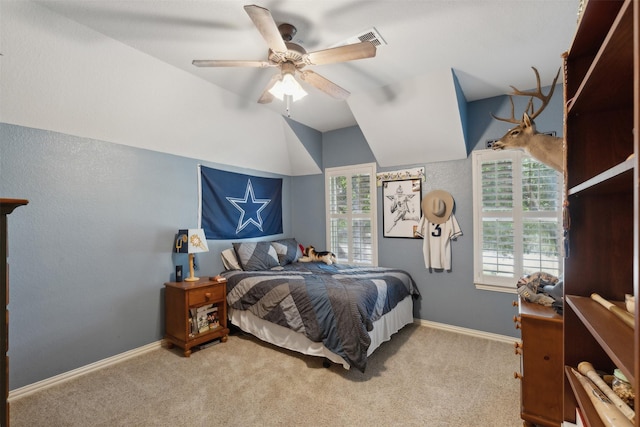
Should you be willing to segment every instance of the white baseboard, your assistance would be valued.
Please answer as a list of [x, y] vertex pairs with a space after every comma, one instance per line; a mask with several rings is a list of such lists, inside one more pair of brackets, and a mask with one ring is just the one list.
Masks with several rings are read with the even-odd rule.
[[520, 339], [514, 337], [482, 331], [441, 323], [420, 319], [414, 319], [414, 323], [419, 325], [429, 327], [436, 329], [446, 330], [451, 332], [483, 338], [496, 341], [512, 344], [516, 341], [520, 341]]
[[13, 400], [41, 390], [61, 383], [80, 376], [118, 363], [125, 360], [132, 358], [161, 347], [163, 341], [161, 340], [146, 345], [93, 363], [55, 376], [11, 391], [9, 392], [8, 401], [10, 402]]
[[[113, 356], [41, 381], [10, 391], [8, 397], [9, 403], [13, 400], [78, 377], [85, 374], [96, 371], [101, 369], [161, 347], [164, 340], [160, 340], [141, 347]], [[508, 343], [510, 344], [520, 340], [513, 337], [476, 330], [435, 322], [419, 319], [414, 319], [414, 323], [421, 326], [434, 328], [467, 335]]]

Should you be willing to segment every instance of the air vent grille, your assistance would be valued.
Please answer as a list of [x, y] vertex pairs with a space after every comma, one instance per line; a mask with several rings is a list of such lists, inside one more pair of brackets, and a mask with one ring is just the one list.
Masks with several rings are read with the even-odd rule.
[[336, 44], [330, 47], [337, 47], [357, 43], [365, 41], [371, 42], [374, 46], [378, 47], [387, 45], [386, 41], [382, 38], [378, 31], [374, 27], [370, 28], [372, 29], [366, 30], [359, 34]]
[[357, 39], [361, 41], [361, 42], [366, 41], [371, 42], [374, 46], [378, 47], [382, 45], [386, 45], [386, 42], [382, 38], [375, 28], [372, 29], [364, 33], [357, 36]]

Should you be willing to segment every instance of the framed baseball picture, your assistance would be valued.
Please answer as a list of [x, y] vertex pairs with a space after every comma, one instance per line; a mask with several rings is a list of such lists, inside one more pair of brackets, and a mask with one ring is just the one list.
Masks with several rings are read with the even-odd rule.
[[414, 238], [418, 237], [416, 234], [417, 227], [422, 214], [421, 209], [421, 195], [422, 183], [421, 179], [406, 179], [408, 180], [386, 181], [382, 182], [383, 202], [383, 237]]

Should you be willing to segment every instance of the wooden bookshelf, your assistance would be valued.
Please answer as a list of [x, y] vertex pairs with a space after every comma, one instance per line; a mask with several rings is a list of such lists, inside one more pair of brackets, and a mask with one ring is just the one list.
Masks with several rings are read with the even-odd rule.
[[[565, 379], [563, 395], [564, 419], [574, 422], [577, 407], [589, 426], [604, 426], [584, 390], [571, 371], [582, 361], [588, 361], [598, 370], [609, 373], [618, 367], [627, 377], [636, 391], [640, 391], [640, 337], [637, 313], [635, 317], [635, 328], [631, 328], [589, 296], [594, 292], [622, 307], [626, 293], [638, 295], [640, 276], [639, 165], [638, 131], [640, 127], [639, 96], [640, 75], [639, 66], [639, 4], [638, 0], [608, 1], [589, 0], [585, 5], [573, 42], [565, 56], [565, 127], [566, 197], [570, 220], [568, 228], [568, 256], [565, 261], [563, 354], [565, 370]], [[635, 426], [640, 427], [640, 403], [636, 394], [635, 409]]]

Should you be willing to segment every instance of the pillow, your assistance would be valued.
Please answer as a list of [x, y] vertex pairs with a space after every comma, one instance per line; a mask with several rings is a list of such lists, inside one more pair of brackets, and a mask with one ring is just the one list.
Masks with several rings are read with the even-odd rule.
[[239, 242], [233, 244], [234, 249], [241, 266], [245, 270], [250, 271], [267, 270], [279, 266], [278, 257], [274, 247], [272, 246], [270, 242]]
[[236, 256], [234, 249], [227, 249], [222, 251], [221, 255], [222, 261], [225, 271], [236, 270], [243, 270]]
[[300, 251], [298, 242], [293, 238], [289, 238], [285, 239], [282, 239], [271, 242], [276, 251], [280, 265], [285, 265], [296, 261], [302, 256], [302, 252]]

